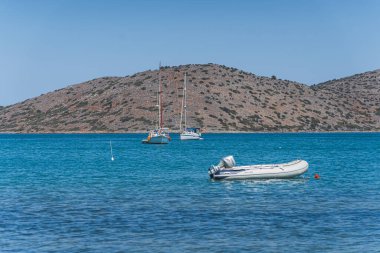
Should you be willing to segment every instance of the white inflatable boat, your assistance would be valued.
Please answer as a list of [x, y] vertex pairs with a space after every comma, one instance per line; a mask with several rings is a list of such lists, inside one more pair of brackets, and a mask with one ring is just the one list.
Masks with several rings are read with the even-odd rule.
[[236, 164], [233, 156], [227, 156], [222, 159], [218, 165], [214, 166], [214, 165], [209, 168], [209, 174], [212, 179], [223, 179], [227, 180], [238, 179], [276, 179], [291, 178], [296, 177], [305, 173], [308, 169], [308, 163], [303, 160], [296, 160], [288, 163], [278, 164], [257, 165], [239, 166], [235, 166]]

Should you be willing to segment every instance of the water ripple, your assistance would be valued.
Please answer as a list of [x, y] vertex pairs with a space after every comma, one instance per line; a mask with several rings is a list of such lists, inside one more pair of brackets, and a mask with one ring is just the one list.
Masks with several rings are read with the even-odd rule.
[[[203, 142], [181, 142], [175, 139], [169, 145], [153, 146], [139, 144], [144, 135], [0, 135], [0, 157], [3, 157], [0, 168], [0, 248], [2, 252], [283, 252], [377, 252], [380, 247], [380, 183], [378, 179], [380, 175], [380, 134], [355, 134], [208, 134]], [[304, 177], [290, 180], [265, 180], [213, 181], [208, 178], [207, 171], [208, 165], [217, 163], [219, 158], [232, 153], [239, 164], [284, 162], [300, 158], [307, 160], [311, 168]], [[113, 143], [115, 162], [110, 161], [109, 140]], [[316, 171], [321, 175], [320, 181], [312, 178]]]

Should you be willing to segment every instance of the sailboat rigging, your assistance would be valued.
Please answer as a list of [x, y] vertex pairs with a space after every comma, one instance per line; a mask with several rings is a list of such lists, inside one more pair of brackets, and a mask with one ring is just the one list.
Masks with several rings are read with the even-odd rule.
[[[203, 138], [201, 138], [201, 133], [200, 128], [188, 127], [187, 126], [187, 73], [185, 73], [184, 80], [184, 86], [182, 100], [181, 112], [180, 121], [180, 132], [181, 130], [180, 136], [180, 140], [203, 140]], [[182, 128], [182, 123], [184, 123], [183, 127]]]
[[158, 109], [158, 127], [156, 127], [156, 129], [150, 131], [147, 138], [143, 140], [142, 139], [142, 143], [147, 144], [168, 144], [170, 140], [171, 142], [171, 137], [169, 136], [168, 129], [163, 127], [163, 108], [162, 110], [163, 104], [162, 86], [161, 77], [161, 66], [160, 64], [159, 71], [159, 82], [158, 101], [157, 105]]

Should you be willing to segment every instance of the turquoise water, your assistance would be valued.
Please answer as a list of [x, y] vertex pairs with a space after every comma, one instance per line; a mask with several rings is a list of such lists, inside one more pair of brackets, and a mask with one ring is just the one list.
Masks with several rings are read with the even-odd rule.
[[[347, 133], [342, 134], [205, 134], [205, 141], [180, 142], [175, 134], [170, 145], [143, 145], [139, 143], [146, 135], [134, 134], [88, 135], [0, 135], [0, 252], [380, 252], [380, 133]], [[231, 153], [239, 165], [258, 163], [278, 163], [298, 159], [307, 160], [311, 166], [303, 178], [288, 180], [242, 181], [210, 181], [206, 169]], [[115, 161], [111, 161], [109, 141], [112, 140]], [[322, 179], [316, 181], [313, 177], [318, 172]]]

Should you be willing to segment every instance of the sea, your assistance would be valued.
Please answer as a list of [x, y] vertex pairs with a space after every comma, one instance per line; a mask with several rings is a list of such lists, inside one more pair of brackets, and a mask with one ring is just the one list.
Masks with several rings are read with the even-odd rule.
[[[140, 144], [145, 134], [0, 134], [0, 252], [219, 252], [380, 252], [380, 133], [282, 133], [218, 134], [204, 133], [204, 141], [180, 141], [178, 135], [173, 134], [171, 143], [167, 145], [154, 145]], [[283, 163], [298, 159], [306, 160], [309, 164], [309, 170], [297, 179], [272, 180], [212, 181], [208, 175], [208, 168], [226, 155], [233, 155], [238, 165]], [[314, 178], [315, 173], [319, 175], [319, 179]]]

